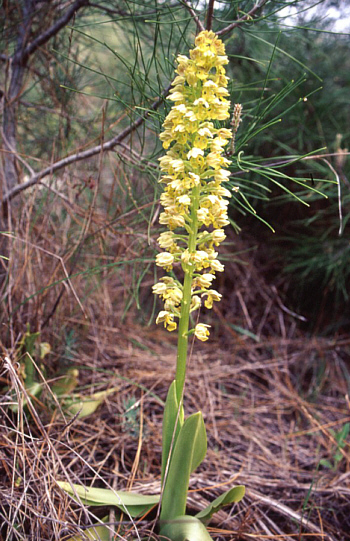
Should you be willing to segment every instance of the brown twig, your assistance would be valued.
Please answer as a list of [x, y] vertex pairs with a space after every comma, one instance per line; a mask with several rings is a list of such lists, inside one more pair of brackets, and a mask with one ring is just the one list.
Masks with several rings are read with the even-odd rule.
[[64, 27], [81, 7], [88, 2], [85, 0], [76, 0], [55, 23], [29, 43], [28, 42], [32, 26], [34, 13], [32, 4], [28, 2], [23, 4], [23, 20], [19, 26], [16, 50], [12, 56], [6, 58], [7, 66], [6, 70], [3, 119], [4, 151], [4, 177], [6, 184], [6, 189], [10, 190], [17, 186], [18, 174], [16, 168], [16, 122], [18, 102], [19, 96], [21, 95], [25, 70], [26, 66], [31, 55], [40, 47], [46, 43]]
[[79, 9], [86, 4], [87, 4], [87, 0], [76, 0], [55, 23], [49, 28], [41, 34], [30, 43], [24, 48], [17, 51], [12, 58], [12, 62], [17, 63], [25, 63], [30, 56], [41, 46], [46, 43], [64, 27], [68, 24], [68, 23]]
[[214, 8], [214, 4], [215, 0], [210, 0], [209, 3], [207, 13], [207, 17], [206, 28], [207, 30], [211, 30], [212, 29], [212, 25]]
[[320, 535], [322, 539], [325, 539], [329, 541], [335, 541], [335, 539], [329, 534], [324, 535], [318, 526], [306, 518], [304, 518], [302, 514], [296, 512], [289, 507], [282, 503], [270, 497], [265, 496], [253, 490], [249, 490], [248, 495], [252, 497], [253, 499], [265, 504], [298, 523], [304, 528], [311, 532]]
[[181, 2], [186, 8], [190, 13], [197, 25], [197, 29], [198, 31], [202, 31], [205, 30], [204, 26], [194, 11], [192, 7], [187, 0], [180, 0]]
[[248, 21], [251, 20], [256, 13], [263, 8], [263, 6], [269, 1], [267, 0], [260, 0], [248, 13], [239, 19], [229, 25], [225, 28], [217, 32], [217, 35], [222, 36], [230, 32], [234, 29], [239, 26], [243, 23]]

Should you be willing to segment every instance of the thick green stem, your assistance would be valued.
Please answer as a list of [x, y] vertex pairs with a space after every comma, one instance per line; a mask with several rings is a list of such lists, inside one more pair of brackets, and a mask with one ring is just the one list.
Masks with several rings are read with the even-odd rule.
[[[182, 398], [186, 374], [186, 367], [188, 347], [188, 335], [191, 300], [191, 288], [193, 275], [195, 268], [193, 263], [184, 264], [184, 273], [183, 296], [181, 306], [181, 313], [179, 322], [178, 341], [176, 375], [176, 395], [179, 403]], [[199, 199], [200, 187], [194, 187], [192, 194], [191, 225], [191, 230], [188, 241], [188, 248], [190, 255], [196, 251], [196, 243], [198, 231], [198, 225], [197, 212], [199, 205]]]
[[188, 344], [188, 333], [191, 295], [192, 273], [188, 271], [185, 274], [183, 290], [183, 299], [181, 307], [181, 315], [179, 323], [178, 342], [176, 376], [176, 395], [179, 403], [182, 398], [183, 391], [186, 373], [186, 367]]
[[27, 352], [25, 355], [25, 371], [26, 379], [25, 383], [27, 388], [32, 386], [34, 382], [34, 367], [33, 362], [29, 354]]

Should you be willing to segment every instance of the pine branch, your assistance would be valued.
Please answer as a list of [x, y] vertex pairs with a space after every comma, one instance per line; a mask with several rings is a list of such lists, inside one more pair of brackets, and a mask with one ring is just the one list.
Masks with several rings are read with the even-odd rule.
[[256, 13], [263, 8], [263, 6], [269, 1], [267, 0], [260, 0], [248, 13], [241, 18], [232, 23], [225, 28], [217, 32], [216, 31], [217, 35], [222, 36], [230, 32], [235, 28], [239, 26], [243, 23], [248, 21], [251, 20]]

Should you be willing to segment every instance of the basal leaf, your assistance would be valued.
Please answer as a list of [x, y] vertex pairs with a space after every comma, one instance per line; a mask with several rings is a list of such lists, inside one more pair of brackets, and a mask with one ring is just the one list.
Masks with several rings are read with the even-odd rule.
[[168, 521], [185, 514], [188, 487], [190, 474], [199, 466], [205, 457], [207, 446], [206, 432], [201, 411], [187, 418], [180, 430], [172, 456], [166, 480], [162, 498], [160, 519]]
[[110, 541], [110, 529], [105, 526], [96, 526], [85, 531], [83, 535], [76, 535], [70, 538], [66, 541], [84, 541], [88, 540], [95, 541]]
[[[29, 396], [29, 398], [33, 397], [37, 397], [41, 394], [43, 386], [41, 383], [35, 382], [26, 388], [26, 390]], [[13, 412], [17, 413], [19, 409], [19, 408], [17, 400], [17, 396], [15, 392], [11, 392], [10, 395], [13, 400], [13, 402], [9, 407]], [[23, 397], [23, 407], [26, 407], [28, 405], [28, 401], [26, 397]]]
[[[111, 529], [106, 526], [99, 524], [100, 525], [95, 525], [90, 528], [86, 529], [82, 535], [78, 534], [71, 537], [65, 541], [86, 541], [87, 539], [93, 541], [110, 541], [110, 537]], [[104, 522], [108, 522], [109, 517], [108, 516], [101, 520]]]
[[74, 391], [78, 384], [79, 371], [75, 368], [70, 368], [65, 374], [55, 381], [51, 388], [53, 393], [58, 396], [65, 395], [70, 395]]
[[99, 506], [112, 505], [117, 507], [133, 517], [136, 517], [144, 514], [159, 503], [159, 495], [144, 495], [130, 492], [118, 491], [114, 491], [111, 489], [106, 489], [90, 487], [85, 487], [81, 485], [71, 485], [67, 482], [57, 481], [58, 485], [65, 491], [74, 497], [77, 495], [84, 504], [94, 506]]
[[183, 541], [212, 541], [212, 539], [202, 522], [195, 517], [184, 515], [175, 518], [168, 522], [161, 528], [159, 537], [161, 541]]
[[78, 418], [82, 418], [90, 415], [95, 412], [99, 405], [103, 403], [106, 398], [111, 394], [115, 393], [120, 387], [116, 387], [103, 391], [95, 393], [90, 396], [82, 397], [79, 395], [73, 395], [73, 397], [64, 400], [63, 404], [62, 404], [65, 410], [72, 415], [78, 414]]
[[179, 407], [176, 394], [176, 381], [173, 381], [169, 389], [164, 409], [163, 426], [163, 431], [162, 438], [163, 436], [162, 451], [162, 462], [161, 479], [163, 480], [172, 443], [174, 448], [179, 433], [184, 421], [184, 413], [182, 405], [178, 415], [178, 407]]
[[203, 510], [196, 514], [196, 516], [201, 522], [205, 523], [209, 522], [213, 514], [223, 507], [227, 505], [241, 501], [244, 496], [245, 492], [245, 487], [240, 485], [235, 487], [234, 487], [222, 494], [212, 502]]

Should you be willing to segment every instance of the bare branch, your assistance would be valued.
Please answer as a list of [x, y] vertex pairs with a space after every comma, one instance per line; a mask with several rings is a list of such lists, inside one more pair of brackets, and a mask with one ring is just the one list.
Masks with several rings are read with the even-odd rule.
[[264, 5], [269, 1], [267, 0], [260, 0], [248, 13], [225, 28], [217, 32], [217, 35], [221, 36], [224, 35], [228, 33], [238, 26], [247, 21], [253, 18], [253, 17], [258, 11], [262, 9]]
[[31, 2], [25, 2], [23, 8], [23, 23], [19, 26], [16, 52], [8, 58], [8, 65], [12, 68], [6, 71], [6, 76], [9, 72], [9, 83], [7, 86], [5, 78], [5, 89], [2, 127], [3, 125], [4, 148], [5, 152], [4, 161], [4, 186], [9, 191], [16, 187], [18, 182], [18, 176], [16, 154], [16, 127], [18, 104], [18, 99], [21, 94], [24, 76], [24, 71], [29, 58], [35, 51], [63, 28], [69, 21], [80, 7], [87, 4], [88, 0], [76, 0], [52, 26], [34, 39], [31, 43], [27, 43], [32, 23]]
[[202, 23], [199, 19], [198, 17], [191, 6], [187, 0], [180, 0], [183, 5], [187, 8], [190, 13], [192, 17], [195, 21], [197, 25], [197, 29], [200, 31], [206, 30], [205, 29]]
[[1, 131], [3, 139], [6, 144], [8, 149], [10, 149], [6, 152], [9, 152], [26, 167], [31, 175], [34, 175], [34, 172], [30, 165], [21, 157], [11, 145], [7, 139], [2, 129]]
[[211, 30], [212, 26], [213, 16], [214, 8], [214, 4], [215, 0], [210, 0], [209, 3], [207, 13], [207, 17], [206, 28], [207, 30]]
[[25, 63], [30, 55], [31, 55], [41, 46], [48, 41], [51, 37], [55, 35], [65, 26], [66, 26], [71, 19], [74, 15], [82, 6], [87, 5], [88, 0], [76, 0], [67, 10], [62, 17], [57, 20], [52, 26], [36, 38], [23, 49], [16, 52], [12, 58], [12, 63]]
[[162, 93], [158, 99], [154, 101], [150, 108], [146, 113], [116, 136], [102, 144], [96, 146], [82, 152], [78, 152], [54, 163], [34, 175], [27, 181], [21, 184], [15, 186], [3, 197], [2, 204], [6, 204], [16, 196], [23, 191], [39, 182], [43, 178], [54, 173], [59, 170], [73, 163], [89, 158], [102, 152], [111, 151], [117, 146], [121, 144], [123, 140], [138, 128], [150, 116], [151, 112], [157, 110], [163, 101], [164, 98], [168, 93], [171, 87], [170, 84]]

